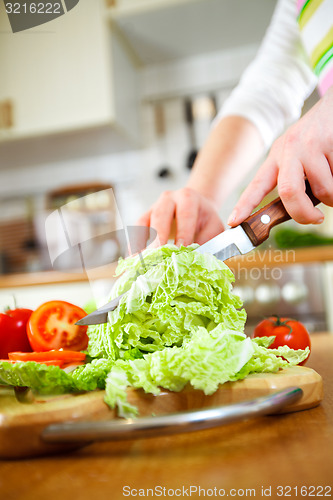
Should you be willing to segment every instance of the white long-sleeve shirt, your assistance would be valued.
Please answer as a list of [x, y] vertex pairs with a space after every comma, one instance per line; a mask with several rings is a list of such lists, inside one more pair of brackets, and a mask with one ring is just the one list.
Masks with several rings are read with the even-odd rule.
[[273, 142], [288, 126], [299, 118], [304, 102], [317, 85], [317, 78], [310, 67], [309, 60], [304, 50], [297, 21], [296, 0], [279, 0], [271, 21], [256, 57], [244, 73], [238, 85], [224, 104], [217, 117], [215, 122], [228, 115], [237, 115], [246, 118], [256, 125], [267, 150]]

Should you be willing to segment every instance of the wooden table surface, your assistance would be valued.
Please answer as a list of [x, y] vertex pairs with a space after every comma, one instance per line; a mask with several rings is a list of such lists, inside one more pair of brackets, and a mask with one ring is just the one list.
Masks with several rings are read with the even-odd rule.
[[115, 500], [128, 497], [169, 498], [173, 496], [194, 498], [226, 496], [249, 498], [281, 498], [333, 497], [333, 334], [312, 334], [313, 349], [307, 366], [314, 368], [323, 377], [325, 396], [321, 405], [313, 409], [285, 415], [264, 417], [215, 429], [180, 435], [114, 443], [96, 443], [75, 452], [49, 457], [0, 462], [0, 500]]

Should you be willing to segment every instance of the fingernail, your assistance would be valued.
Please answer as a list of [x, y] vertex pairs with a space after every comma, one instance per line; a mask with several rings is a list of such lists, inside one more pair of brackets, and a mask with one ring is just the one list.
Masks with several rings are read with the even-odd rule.
[[324, 219], [324, 217], [322, 217], [315, 222], [313, 223], [317, 225], [318, 224], [319, 224], [323, 223]]
[[227, 222], [228, 225], [232, 225], [236, 219], [237, 213], [234, 209], [230, 215]]

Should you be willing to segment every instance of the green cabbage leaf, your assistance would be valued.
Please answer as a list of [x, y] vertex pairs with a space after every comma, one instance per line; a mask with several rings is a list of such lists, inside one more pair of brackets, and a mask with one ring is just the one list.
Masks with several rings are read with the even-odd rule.
[[220, 324], [209, 332], [204, 327], [199, 327], [187, 341], [180, 347], [175, 346], [144, 355], [144, 359], [124, 360], [117, 360], [107, 377], [105, 401], [112, 407], [117, 407], [120, 415], [126, 417], [134, 417], [137, 413], [137, 409], [128, 403], [126, 395], [127, 387], [143, 388], [145, 392], [158, 394], [161, 388], [177, 392], [182, 390], [188, 384], [195, 389], [201, 390], [207, 395], [213, 394], [218, 388], [222, 384], [243, 379], [252, 373], [275, 372], [282, 368], [295, 365], [307, 358], [310, 349], [296, 351], [286, 346], [278, 349], [270, 349], [262, 345], [268, 345], [275, 339], [271, 337], [256, 339], [251, 339], [242, 333], [224, 329]]
[[113, 289], [109, 300], [124, 294], [117, 308], [109, 314], [109, 323], [88, 328], [89, 342], [89, 354], [94, 357], [107, 357], [115, 360], [124, 356], [125, 351], [137, 349], [144, 353], [160, 351], [167, 347], [180, 346], [191, 337], [196, 328], [203, 327], [209, 331], [219, 325], [224, 329], [243, 331], [246, 318], [246, 311], [240, 308], [242, 304], [240, 299], [230, 291], [235, 277], [227, 266], [210, 254], [203, 254], [194, 251], [197, 245], [179, 248], [173, 245], [167, 245], [157, 249], [144, 251], [142, 254], [120, 261], [116, 274], [122, 274]]

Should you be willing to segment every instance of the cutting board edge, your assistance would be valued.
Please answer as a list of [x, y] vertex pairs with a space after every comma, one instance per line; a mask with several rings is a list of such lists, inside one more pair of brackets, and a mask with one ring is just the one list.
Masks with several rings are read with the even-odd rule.
[[[162, 389], [157, 396], [145, 392], [141, 389], [129, 388], [127, 392], [129, 403], [138, 406], [140, 416], [155, 414], [169, 413], [169, 401], [174, 400], [173, 412], [190, 410], [209, 406], [235, 403], [267, 395], [284, 388], [300, 385], [304, 393], [301, 400], [282, 411], [289, 412], [302, 407], [307, 408], [306, 404], [317, 406], [323, 398], [323, 382], [321, 376], [312, 368], [295, 366], [273, 373], [252, 374], [244, 379], [220, 385], [216, 392], [210, 395], [205, 395], [204, 392], [189, 385], [181, 392], [174, 392]], [[24, 412], [20, 414], [11, 413], [5, 414], [0, 412], [0, 429], [13, 426], [27, 425], [29, 418], [35, 418], [35, 424], [52, 421], [56, 422], [71, 420], [116, 418], [116, 411], [111, 409], [104, 401], [105, 390], [96, 390], [80, 394], [69, 394], [52, 398], [42, 398], [34, 403], [36, 409], [41, 410], [34, 413]], [[33, 407], [28, 403], [18, 403], [17, 408], [24, 409], [24, 404], [29, 410]], [[302, 383], [297, 385], [297, 379], [302, 376]], [[64, 408], [57, 408], [58, 404], [62, 404]], [[161, 410], [157, 407], [160, 401]], [[56, 409], [57, 417], [53, 416]]]

